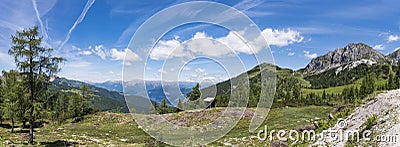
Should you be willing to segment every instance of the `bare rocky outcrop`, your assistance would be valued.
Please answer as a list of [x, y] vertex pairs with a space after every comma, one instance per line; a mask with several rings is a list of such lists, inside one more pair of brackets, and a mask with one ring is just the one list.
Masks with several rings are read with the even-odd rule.
[[[372, 136], [370, 141], [361, 141], [356, 144], [364, 146], [368, 145], [389, 146], [400, 146], [400, 89], [398, 90], [394, 90], [379, 94], [372, 100], [354, 109], [350, 115], [345, 119], [346, 124], [342, 131], [357, 131], [361, 132], [363, 128], [364, 128], [368, 118], [371, 118], [371, 116], [376, 115], [376, 125], [373, 125], [370, 131], [372, 132]], [[326, 140], [322, 141], [318, 141], [313, 145], [325, 145], [346, 146], [347, 139], [342, 140], [338, 140], [332, 141]], [[388, 138], [391, 137], [392, 141], [380, 141], [375, 137], [384, 137]], [[333, 130], [340, 130], [339, 126], [335, 125], [335, 126], [329, 129]]]
[[394, 64], [398, 64], [398, 63], [400, 60], [400, 49], [398, 49], [392, 53], [388, 54], [386, 57], [387, 60], [389, 60], [389, 62]]
[[371, 61], [371, 63], [382, 63], [386, 61], [385, 56], [364, 43], [351, 43], [349, 44], [343, 48], [337, 48], [336, 50], [329, 52], [326, 54], [313, 59], [311, 61], [305, 68], [305, 71], [311, 73], [318, 73], [347, 64], [362, 60], [362, 59]]

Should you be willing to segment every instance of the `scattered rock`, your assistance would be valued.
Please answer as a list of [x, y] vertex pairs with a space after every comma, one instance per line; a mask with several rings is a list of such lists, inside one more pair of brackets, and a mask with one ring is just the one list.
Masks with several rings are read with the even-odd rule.
[[13, 143], [11, 140], [7, 140], [3, 142], [3, 144], [8, 145], [14, 144]]
[[313, 124], [316, 130], [317, 129], [319, 128], [319, 124], [318, 121], [314, 121]]
[[329, 119], [333, 119], [334, 117], [332, 113], [331, 112], [328, 116]]
[[228, 142], [225, 142], [224, 145], [227, 146], [232, 146], [232, 144]]
[[273, 141], [270, 145], [272, 146], [270, 147], [288, 147], [288, 144], [286, 142], [276, 141], [274, 143]]
[[311, 125], [305, 125], [307, 126], [302, 126], [298, 127], [297, 131], [302, 132], [307, 130], [307, 131], [311, 130], [315, 130], [315, 126]]
[[349, 104], [344, 104], [346, 105], [342, 105], [338, 107], [337, 107], [335, 111], [336, 113], [341, 111], [346, 108], [350, 106]]
[[120, 139], [120, 141], [125, 142], [128, 140], [126, 139]]

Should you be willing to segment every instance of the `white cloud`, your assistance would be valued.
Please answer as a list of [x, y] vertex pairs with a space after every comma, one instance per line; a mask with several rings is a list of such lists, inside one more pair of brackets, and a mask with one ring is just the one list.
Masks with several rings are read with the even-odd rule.
[[[49, 37], [47, 29], [48, 29], [47, 25], [45, 26], [42, 21], [40, 12], [38, 8], [38, 4], [36, 0], [32, 0], [32, 4], [35, 12], [37, 21], [39, 22], [41, 32], [44, 38], [43, 38], [44, 40], [42, 41], [46, 42], [47, 41]], [[50, 4], [46, 4], [50, 7], [50, 9], [48, 8], [43, 11], [46, 13], [53, 7], [56, 2], [55, 0], [50, 0], [52, 1], [47, 1], [45, 2]], [[40, 6], [43, 7], [44, 3], [42, 2]]]
[[386, 47], [382, 44], [376, 44], [378, 45], [374, 45], [373, 48], [373, 49], [378, 50], [384, 50], [385, 48]]
[[225, 42], [219, 42], [217, 41], [221, 39], [219, 38], [215, 39], [215, 40], [211, 38], [197, 38], [187, 42], [187, 43], [185, 46], [186, 49], [194, 53], [206, 56], [215, 57], [219, 57], [223, 55], [226, 55], [234, 53], [229, 49], [229, 48]]
[[[256, 42], [258, 41], [257, 39], [253, 41], [251, 41], [252, 44], [256, 46], [253, 50], [248, 46], [236, 35], [243, 35], [244, 33], [243, 31], [239, 32], [231, 32], [233, 31], [229, 32], [227, 36], [215, 39], [218, 41], [228, 46], [232, 49], [237, 53], [240, 53], [253, 54], [253, 51], [256, 53], [261, 49], [257, 44]], [[228, 50], [226, 51], [228, 54], [232, 52], [233, 51]]]
[[304, 51], [304, 56], [308, 58], [312, 59], [317, 57], [317, 54], [315, 53], [310, 54], [310, 51]]
[[74, 23], [72, 27], [69, 30], [66, 37], [59, 47], [58, 50], [60, 50], [68, 41], [70, 37], [72, 32], [76, 27], [79, 23], [80, 24], [86, 15], [86, 14], [93, 4], [94, 4], [95, 0], [88, 0], [85, 6], [80, 15]]
[[89, 45], [89, 49], [91, 49], [91, 51], [97, 55], [102, 59], [105, 60], [107, 55], [107, 52], [105, 50], [107, 49], [102, 45], [98, 45], [94, 47], [94, 50], [91, 45], [90, 47]]
[[281, 47], [287, 46], [294, 43], [298, 43], [302, 42], [304, 38], [301, 34], [300, 32], [290, 29], [291, 28], [281, 30], [277, 29], [276, 29], [267, 28], [262, 31], [262, 34], [270, 45]]
[[187, 71], [192, 69], [188, 66], [184, 66], [182, 69], [183, 71]]
[[400, 37], [397, 35], [389, 35], [387, 39], [388, 42], [392, 42], [399, 41], [400, 39]]
[[0, 67], [4, 70], [5, 70], [5, 66], [11, 67], [15, 66], [14, 61], [14, 60], [11, 56], [6, 53], [4, 53], [0, 52]]
[[[185, 51], [184, 50], [179, 41], [175, 39], [171, 40], [163, 41], [164, 40], [159, 41], [150, 54], [150, 58], [155, 60], [159, 60], [168, 58], [168, 55], [170, 58], [175, 57], [181, 57], [185, 55], [183, 51]], [[176, 36], [175, 38], [177, 38]]]
[[126, 48], [126, 49], [123, 50], [125, 51], [118, 51], [118, 50], [114, 48], [110, 50], [110, 53], [112, 60], [124, 60], [125, 58], [125, 61], [137, 61], [141, 60], [141, 59], [137, 54]]
[[[157, 60], [175, 57], [187, 57], [193, 54], [199, 54], [204, 56], [217, 57], [242, 53], [249, 54], [254, 54], [259, 52], [263, 48], [268, 47], [264, 40], [266, 39], [270, 45], [281, 47], [287, 46], [294, 43], [299, 43], [303, 41], [304, 37], [297, 31], [290, 29], [282, 29], [282, 30], [267, 28], [262, 31], [260, 35], [253, 40], [245, 40], [245, 43], [239, 36], [245, 35], [245, 31], [233, 31], [229, 32], [226, 36], [215, 38], [209, 36], [204, 32], [196, 32], [189, 41], [179, 42], [179, 36], [174, 36], [174, 39], [170, 40], [162, 40], [158, 42], [156, 46], [152, 51], [150, 55], [151, 59]], [[251, 45], [254, 48], [250, 48], [247, 44]]]
[[166, 74], [168, 72], [166, 70], [162, 70], [164, 69], [162, 68], [161, 68], [156, 71], [162, 74]]
[[290, 52], [286, 55], [290, 56], [294, 56], [295, 54], [295, 52]]
[[197, 73], [204, 73], [205, 71], [205, 69], [201, 68], [196, 68], [195, 71]]
[[64, 67], [73, 68], [85, 68], [93, 64], [91, 62], [81, 61], [76, 61], [74, 62], [66, 62], [64, 66]]
[[78, 54], [83, 55], [91, 55], [93, 53], [91, 51], [87, 50], [83, 51], [78, 52]]
[[72, 45], [71, 48], [73, 50], [81, 51], [81, 48], [80, 48], [76, 46]]
[[194, 34], [192, 39], [196, 39], [205, 38], [210, 38], [212, 37], [208, 37], [206, 33], [204, 32], [196, 32], [195, 35]]

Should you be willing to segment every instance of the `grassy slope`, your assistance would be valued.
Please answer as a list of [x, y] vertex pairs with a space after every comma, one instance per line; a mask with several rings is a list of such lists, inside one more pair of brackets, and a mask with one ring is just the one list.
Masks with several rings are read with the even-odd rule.
[[[74, 124], [66, 122], [66, 123], [59, 125], [50, 123], [41, 128], [37, 128], [35, 134], [35, 141], [44, 146], [49, 145], [79, 144], [82, 145], [108, 145], [151, 146], [163, 145], [161, 143], [157, 142], [140, 129], [137, 126], [129, 114], [123, 114], [102, 112], [93, 115], [89, 115], [81, 122]], [[327, 114], [331, 112], [334, 108], [325, 106], [306, 106], [304, 107], [299, 107], [277, 108], [271, 110], [267, 119], [259, 130], [264, 128], [264, 125], [268, 125], [268, 129], [284, 129], [286, 130], [295, 129], [299, 126], [306, 125], [310, 125], [312, 121], [317, 119], [326, 118]], [[234, 144], [246, 143], [259, 146], [268, 143], [254, 139], [249, 138], [258, 134], [254, 133], [248, 133], [248, 127], [250, 118], [246, 117], [241, 120], [229, 133], [222, 138], [210, 144], [211, 145], [221, 145], [228, 142]], [[24, 133], [9, 133], [9, 129], [0, 126], [0, 144], [9, 139], [15, 143], [25, 143], [27, 139], [22, 137], [26, 132], [26, 128], [22, 132]], [[186, 113], [181, 111], [180, 115]]]
[[[96, 145], [100, 144], [107, 145], [115, 144], [122, 145], [140, 145], [138, 146], [161, 145], [140, 129], [138, 129], [136, 124], [131, 119], [130, 115], [113, 113], [107, 113], [103, 112], [93, 115], [86, 116], [85, 120], [77, 124], [65, 123], [60, 126], [55, 124], [47, 124], [45, 127], [37, 129], [36, 136], [36, 141], [43, 145], [50, 144], [64, 145], [65, 143], [69, 144], [71, 143], [89, 145]], [[276, 108], [271, 110], [267, 119], [260, 129], [262, 129], [264, 125], [268, 125], [268, 129], [283, 129], [288, 130], [297, 128], [299, 126], [306, 125], [310, 125], [312, 121], [321, 118], [326, 118], [327, 114], [335, 108], [327, 106], [304, 106], [302, 107]], [[248, 133], [248, 127], [250, 118], [243, 118], [232, 131], [222, 138], [212, 143], [211, 145], [223, 145], [223, 143], [233, 143], [231, 144], [246, 143], [257, 145], [266, 144], [267, 142], [261, 142], [255, 139], [248, 138], [256, 133]], [[22, 137], [26, 133], [24, 129], [21, 133], [9, 133], [9, 129], [0, 126], [0, 144], [9, 139], [16, 143], [22, 143], [26, 142], [26, 138]], [[293, 76], [301, 81], [302, 85], [305, 87], [310, 87], [310, 82], [304, 80], [303, 75], [299, 74], [288, 69], [279, 69], [276, 73], [280, 76]], [[325, 89], [328, 94], [334, 93], [336, 94], [340, 93], [347, 86], [360, 86], [360, 79], [353, 84], [343, 86], [331, 87]], [[324, 89], [316, 89], [302, 88], [302, 94], [313, 92], [321, 95]], [[377, 85], [384, 85], [387, 81], [381, 79], [377, 81]], [[259, 73], [257, 72], [249, 72], [249, 76], [253, 77]], [[94, 126], [97, 122], [100, 126]]]
[[[92, 104], [94, 108], [98, 108], [102, 111], [115, 111], [119, 106], [121, 110], [123, 112], [129, 112], [128, 108], [126, 106], [125, 99], [121, 93], [114, 91], [110, 91], [106, 89], [97, 87], [89, 84], [88, 86], [90, 90], [93, 94], [94, 95]], [[63, 78], [56, 78], [50, 87], [50, 90], [54, 92], [57, 91], [63, 91], [69, 93], [75, 93], [79, 90], [81, 85], [86, 84], [86, 83], [79, 81], [71, 80]]]
[[[332, 94], [330, 93], [336, 94], [340, 94], [343, 90], [343, 89], [347, 87], [354, 86], [360, 87], [361, 85], [361, 79], [357, 81], [353, 84], [350, 84], [342, 86], [331, 87], [322, 89], [318, 89], [302, 88], [302, 95], [304, 96], [312, 92], [318, 94], [318, 95], [322, 95], [323, 91], [325, 90], [327, 94]], [[387, 80], [379, 79], [381, 80], [376, 81], [376, 86], [382, 86], [386, 84], [387, 82]]]

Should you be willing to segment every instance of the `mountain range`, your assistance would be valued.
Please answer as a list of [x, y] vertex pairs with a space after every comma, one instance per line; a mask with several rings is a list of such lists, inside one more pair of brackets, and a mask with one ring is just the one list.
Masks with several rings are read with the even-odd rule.
[[[351, 43], [342, 48], [338, 48], [326, 54], [313, 59], [310, 62], [306, 67], [296, 71], [291, 69], [283, 68], [273, 65], [263, 63], [246, 72], [249, 75], [250, 87], [255, 87], [260, 81], [260, 67], [274, 67], [277, 72], [278, 81], [288, 76], [301, 81], [303, 87], [316, 88], [324, 88], [349, 84], [353, 83], [367, 74], [366, 70], [384, 74], [388, 70], [388, 66], [399, 63], [400, 59], [400, 50], [397, 50], [392, 53], [385, 55], [375, 50], [371, 47], [363, 43]], [[175, 82], [163, 82], [164, 88], [160, 81], [146, 81], [146, 92], [141, 89], [140, 82], [132, 80], [123, 85], [121, 81], [109, 81], [101, 83], [89, 83], [89, 88], [93, 91], [96, 96], [93, 103], [95, 107], [104, 110], [114, 110], [119, 106], [124, 112], [128, 112], [122, 92], [125, 90], [125, 94], [142, 97], [149, 97], [152, 101], [160, 103], [162, 99], [166, 97], [165, 89], [178, 89], [178, 84]], [[53, 81], [55, 89], [64, 90], [78, 89], [81, 85], [86, 83], [81, 81], [69, 80], [65, 78], [57, 78]], [[217, 90], [217, 97], [230, 93], [230, 79], [216, 84]], [[179, 82], [180, 93], [184, 96], [191, 91], [191, 88], [197, 84], [196, 82]], [[211, 84], [201, 86], [210, 88]], [[202, 91], [208, 91], [205, 87]]]
[[[124, 83], [121, 82], [123, 81], [108, 81], [100, 83], [90, 83], [93, 85], [99, 87], [104, 88], [111, 91], [123, 92], [127, 94], [144, 97], [148, 97], [152, 100], [156, 102], [161, 102], [162, 99], [165, 98], [170, 95], [182, 95], [184, 96], [191, 91], [192, 87], [194, 87], [197, 83], [198, 82], [194, 82], [182, 81], [178, 83], [174, 81], [172, 82], [167, 81], [161, 82], [162, 81], [151, 80], [145, 81], [145, 84], [146, 90], [143, 90], [142, 81], [135, 80], [131, 80]], [[180, 89], [179, 93], [174, 93], [176, 94], [165, 92], [165, 89]], [[204, 81], [202, 87], [210, 86], [212, 84], [210, 83], [204, 83]]]
[[399, 49], [394, 52], [387, 55], [383, 55], [383, 54], [375, 50], [371, 47], [363, 43], [351, 43], [346, 46], [342, 48], [338, 48], [322, 56], [312, 59], [310, 63], [302, 70], [308, 73], [321, 73], [327, 70], [345, 65], [352, 64], [351, 67], [355, 67], [362, 63], [371, 65], [374, 64], [393, 64], [391, 63], [397, 64], [400, 59], [400, 53]]

